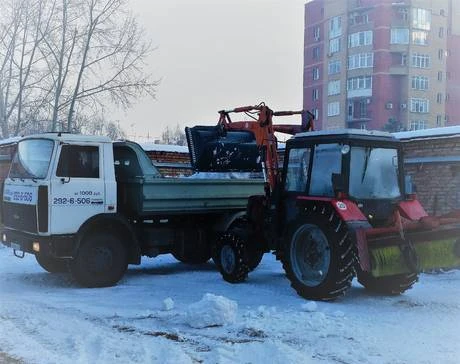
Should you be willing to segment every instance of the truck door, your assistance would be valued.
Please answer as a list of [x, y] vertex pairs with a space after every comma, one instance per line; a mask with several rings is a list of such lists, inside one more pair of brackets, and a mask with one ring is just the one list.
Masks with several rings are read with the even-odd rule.
[[94, 144], [61, 144], [58, 149], [54, 172], [51, 178], [50, 210], [51, 228], [51, 234], [71, 234], [77, 232], [80, 226], [91, 217], [104, 212], [105, 206], [105, 188], [102, 164], [103, 156], [103, 149], [100, 145]]

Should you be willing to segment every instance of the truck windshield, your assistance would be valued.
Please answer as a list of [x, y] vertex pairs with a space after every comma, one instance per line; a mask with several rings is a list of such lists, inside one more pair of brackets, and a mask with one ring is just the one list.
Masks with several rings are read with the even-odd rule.
[[13, 159], [9, 175], [10, 178], [21, 178], [42, 179], [46, 177], [50, 163], [54, 145], [53, 140], [43, 139], [28, 139], [19, 142], [18, 144], [17, 151]]
[[349, 192], [350, 196], [359, 199], [398, 199], [401, 195], [398, 174], [398, 155], [396, 149], [363, 147], [351, 147], [350, 179]]

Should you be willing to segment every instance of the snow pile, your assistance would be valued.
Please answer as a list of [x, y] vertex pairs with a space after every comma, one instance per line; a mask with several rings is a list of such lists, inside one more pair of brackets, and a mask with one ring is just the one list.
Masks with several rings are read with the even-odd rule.
[[174, 309], [174, 302], [172, 298], [169, 297], [164, 300], [163, 301], [163, 305], [162, 309], [165, 311], [169, 311], [173, 309]]
[[225, 326], [223, 325], [234, 323], [236, 318], [238, 307], [236, 302], [225, 297], [206, 293], [200, 301], [190, 305], [186, 312], [186, 318], [185, 320], [188, 325], [194, 328], [202, 328], [218, 326]]

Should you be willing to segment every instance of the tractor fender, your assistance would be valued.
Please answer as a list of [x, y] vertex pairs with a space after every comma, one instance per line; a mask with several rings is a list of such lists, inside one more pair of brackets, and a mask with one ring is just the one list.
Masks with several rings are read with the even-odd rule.
[[297, 204], [300, 208], [302, 205], [314, 203], [319, 206], [331, 205], [343, 221], [347, 222], [352, 221], [368, 221], [355, 202], [345, 199], [338, 199], [325, 197], [321, 197], [299, 196], [297, 199]]
[[84, 237], [97, 231], [108, 232], [115, 233], [123, 238], [123, 244], [125, 245], [128, 255], [128, 264], [140, 264], [141, 258], [141, 254], [140, 243], [131, 224], [129, 222], [123, 215], [117, 214], [99, 214], [94, 216], [93, 216], [84, 222], [76, 234], [74, 256], [76, 254]]

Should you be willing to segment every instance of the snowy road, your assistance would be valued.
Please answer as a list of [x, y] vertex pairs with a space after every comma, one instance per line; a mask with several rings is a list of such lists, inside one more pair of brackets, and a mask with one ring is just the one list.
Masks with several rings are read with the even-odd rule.
[[[177, 262], [169, 255], [153, 259], [146, 259], [141, 267], [133, 266], [118, 286], [104, 289], [84, 289], [76, 287], [66, 275], [53, 275], [42, 271], [31, 254], [22, 260], [14, 258], [11, 250], [0, 246], [0, 362], [13, 362], [8, 356], [26, 363], [284, 363], [460, 363], [460, 272], [456, 271], [435, 275], [422, 275], [419, 283], [404, 295], [396, 297], [372, 296], [355, 283], [346, 297], [333, 303], [308, 304], [291, 289], [279, 263], [270, 255], [265, 256], [263, 262], [245, 284], [231, 285], [221, 280], [212, 263], [193, 268]], [[201, 299], [207, 293], [223, 296], [238, 303], [236, 321], [227, 325], [200, 329], [191, 327], [188, 312], [191, 305]], [[175, 305], [164, 305], [165, 298], [171, 298]]]

